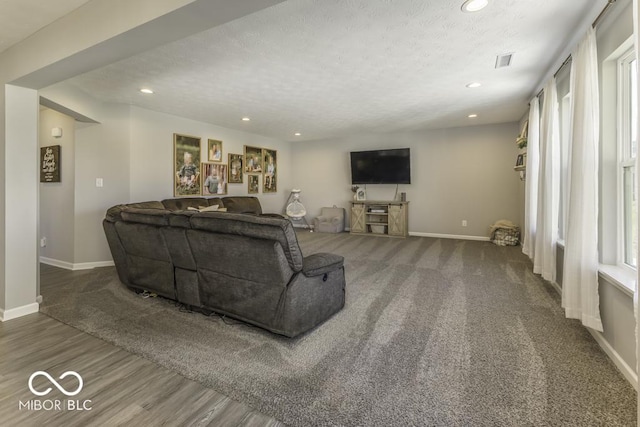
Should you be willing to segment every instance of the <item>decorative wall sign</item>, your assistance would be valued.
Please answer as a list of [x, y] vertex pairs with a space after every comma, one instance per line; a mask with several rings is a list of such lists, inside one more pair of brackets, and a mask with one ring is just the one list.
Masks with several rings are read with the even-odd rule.
[[41, 147], [40, 182], [61, 182], [60, 171], [60, 159], [61, 145], [54, 145], [56, 146]]

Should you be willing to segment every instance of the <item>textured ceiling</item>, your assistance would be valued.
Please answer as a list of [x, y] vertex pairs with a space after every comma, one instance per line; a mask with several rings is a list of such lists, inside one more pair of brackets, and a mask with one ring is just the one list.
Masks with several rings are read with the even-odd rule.
[[[528, 98], [594, 4], [594, 0], [494, 0], [479, 13], [461, 13], [461, 0], [290, 0], [238, 20], [73, 78], [69, 83], [103, 101], [133, 104], [141, 107], [286, 140], [309, 140], [365, 133], [437, 128], [517, 121], [524, 114]], [[512, 67], [494, 70], [495, 56], [507, 52], [514, 52]], [[155, 95], [143, 95], [137, 91], [142, 87], [151, 87]], [[481, 88], [469, 89], [464, 86], [473, 81], [482, 82]], [[478, 119], [468, 119], [470, 113], [478, 113]], [[241, 122], [243, 116], [251, 117], [251, 122]]]
[[21, 41], [50, 23], [71, 12], [72, 11], [90, 0], [0, 0], [0, 53], [12, 45]]

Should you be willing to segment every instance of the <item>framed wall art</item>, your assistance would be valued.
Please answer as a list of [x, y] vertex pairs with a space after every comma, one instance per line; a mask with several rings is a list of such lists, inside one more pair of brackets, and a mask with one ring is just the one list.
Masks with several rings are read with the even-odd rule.
[[248, 175], [248, 194], [254, 194], [259, 193], [260, 175]]
[[228, 170], [229, 171], [228, 178], [228, 183], [243, 183], [243, 154], [228, 154], [228, 163], [229, 167]]
[[61, 182], [60, 171], [60, 159], [61, 145], [56, 145], [54, 146], [41, 147], [40, 182], [48, 183], [51, 182]]
[[211, 163], [202, 163], [201, 168], [203, 176], [202, 193], [203, 196], [218, 195], [223, 195], [227, 194], [227, 164]]
[[244, 145], [244, 167], [246, 173], [262, 173], [262, 148], [249, 146]]
[[178, 134], [174, 134], [174, 196], [178, 197], [183, 196], [193, 196], [201, 194], [200, 173], [199, 169], [200, 163], [200, 148], [201, 138]]
[[208, 139], [207, 147], [208, 149], [208, 162], [222, 162], [222, 141], [210, 139]]
[[263, 165], [263, 193], [273, 193], [277, 192], [277, 151], [269, 149], [262, 149]]

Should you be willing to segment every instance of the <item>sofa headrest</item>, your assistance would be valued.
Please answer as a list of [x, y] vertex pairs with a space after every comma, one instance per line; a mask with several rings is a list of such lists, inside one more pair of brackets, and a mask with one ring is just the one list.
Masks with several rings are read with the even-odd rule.
[[303, 264], [303, 258], [293, 226], [288, 219], [231, 213], [207, 212], [193, 214], [190, 220], [192, 229], [202, 230], [222, 234], [231, 234], [260, 239], [278, 241], [282, 247], [289, 264], [294, 271], [301, 271]]
[[180, 198], [166, 199], [161, 202], [165, 209], [172, 211], [179, 211], [186, 210], [190, 207], [197, 208], [201, 206], [209, 206], [209, 201], [205, 198], [197, 197], [199, 198]]
[[150, 209], [126, 207], [121, 213], [122, 219], [126, 222], [132, 222], [158, 226], [169, 226], [169, 218], [171, 211], [163, 209]]
[[161, 202], [155, 201], [144, 202], [127, 204], [122, 204], [114, 206], [107, 210], [105, 219], [110, 222], [115, 222], [123, 219], [121, 214], [124, 209], [129, 208], [154, 209], [165, 210], [164, 206]]
[[258, 215], [262, 214], [262, 210], [260, 202], [257, 197], [249, 196], [244, 196], [240, 197], [225, 197], [222, 199], [225, 207], [227, 208], [227, 211], [232, 213], [251, 214]]

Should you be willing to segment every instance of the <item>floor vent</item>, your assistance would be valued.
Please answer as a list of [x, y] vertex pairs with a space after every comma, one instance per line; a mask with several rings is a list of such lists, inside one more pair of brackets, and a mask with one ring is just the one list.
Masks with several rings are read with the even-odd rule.
[[506, 53], [497, 56], [496, 59], [495, 67], [496, 69], [510, 66], [512, 61], [513, 53]]

